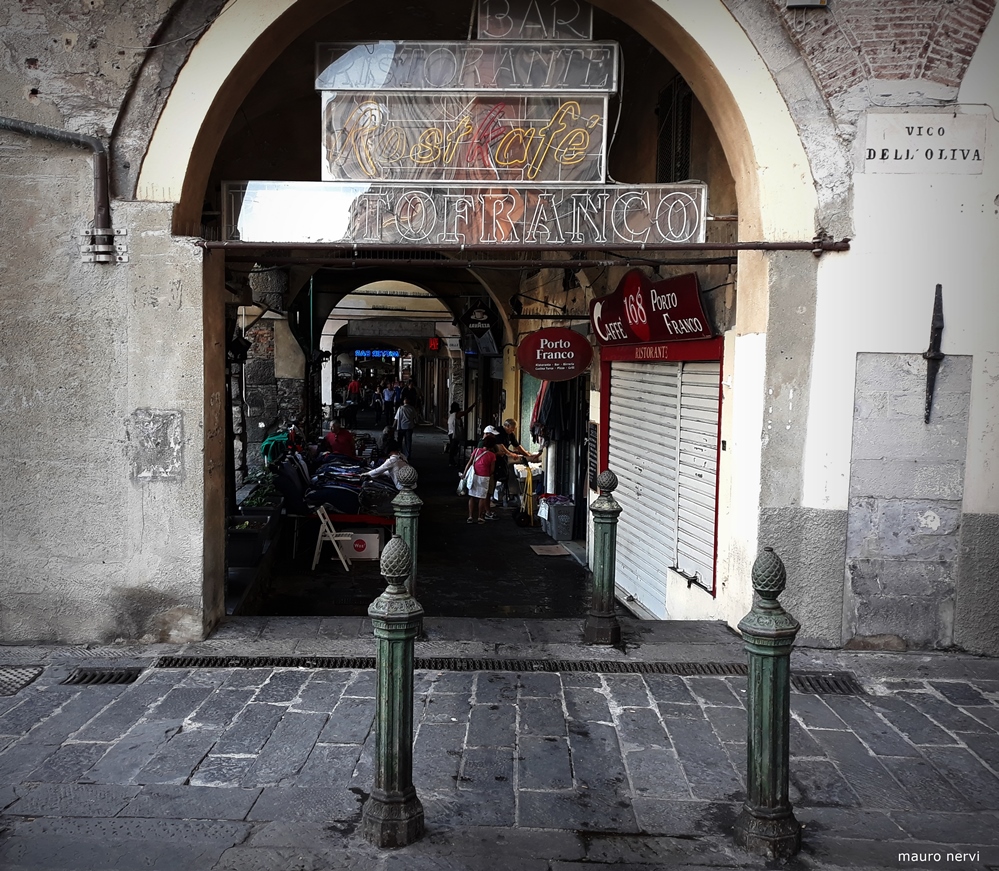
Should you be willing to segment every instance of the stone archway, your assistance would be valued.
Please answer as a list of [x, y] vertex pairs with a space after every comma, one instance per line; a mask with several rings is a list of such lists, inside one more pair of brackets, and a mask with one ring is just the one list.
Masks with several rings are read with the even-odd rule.
[[[714, 127], [732, 172], [739, 206], [739, 240], [769, 242], [811, 239], [817, 231], [819, 203], [811, 166], [798, 127], [765, 58], [723, 0], [644, 0], [619, 9], [617, 4], [599, 0], [596, 4], [634, 28], [675, 66], [694, 91]], [[210, 165], [226, 128], [255, 79], [246, 72], [270, 64], [297, 34], [344, 4], [335, 2], [320, 9], [312, 0], [238, 0], [207, 29], [179, 74], [153, 134], [138, 179], [136, 197], [141, 200], [164, 200], [176, 203], [173, 225], [176, 233], [197, 224]], [[773, 497], [781, 501], [801, 482], [797, 475], [782, 474], [775, 485], [764, 461], [765, 445], [760, 444], [768, 386], [780, 390], [793, 382], [792, 395], [807, 396], [809, 369], [783, 371], [770, 346], [770, 334], [787, 337], [790, 327], [774, 316], [775, 306], [815, 298], [815, 266], [794, 264], [762, 252], [741, 252], [738, 261], [741, 296], [737, 324], [726, 339], [726, 372], [739, 372], [739, 402], [726, 401], [722, 426], [745, 437], [732, 440], [722, 484], [728, 495], [725, 546], [719, 545], [719, 561], [741, 583], [747, 576], [757, 544], [760, 511]], [[714, 616], [734, 623], [749, 606], [748, 585], [714, 608]], [[782, 444], [777, 435], [769, 451], [791, 469], [800, 469], [800, 442]], [[814, 321], [790, 329], [797, 359], [809, 359]], [[807, 401], [796, 400], [795, 415], [807, 415]]]

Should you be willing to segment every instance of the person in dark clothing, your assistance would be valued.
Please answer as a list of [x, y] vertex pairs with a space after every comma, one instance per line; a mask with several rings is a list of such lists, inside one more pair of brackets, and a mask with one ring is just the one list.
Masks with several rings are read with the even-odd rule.
[[447, 423], [448, 433], [448, 454], [450, 466], [456, 466], [458, 456], [464, 446], [466, 429], [464, 418], [475, 405], [474, 399], [463, 411], [458, 402], [452, 402], [450, 409]]
[[500, 485], [500, 489], [506, 493], [517, 492], [510, 485], [510, 477], [513, 473], [512, 464], [518, 462], [537, 462], [540, 458], [540, 452], [532, 454], [522, 447], [516, 433], [517, 421], [509, 417], [503, 422], [502, 431], [496, 434], [497, 444], [497, 460], [495, 474], [495, 483]]
[[408, 400], [409, 405], [419, 414], [422, 412], [423, 396], [416, 383], [411, 377], [402, 391], [401, 396], [404, 401]]
[[384, 417], [386, 424], [393, 424], [396, 407], [395, 392], [393, 384], [387, 380], [382, 391]]

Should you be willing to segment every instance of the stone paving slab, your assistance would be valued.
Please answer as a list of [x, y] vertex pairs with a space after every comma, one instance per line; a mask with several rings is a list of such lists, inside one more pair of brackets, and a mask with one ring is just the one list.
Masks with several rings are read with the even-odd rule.
[[[60, 687], [68, 663], [87, 660], [59, 648], [32, 652], [47, 671], [0, 709], [0, 866], [6, 871], [84, 871], [142, 867], [198, 869], [455, 868], [523, 869], [589, 866], [615, 868], [709, 867], [764, 868], [766, 864], [735, 849], [729, 833], [745, 792], [746, 678], [585, 672], [420, 671], [416, 674], [414, 780], [426, 812], [428, 837], [400, 851], [377, 851], [357, 834], [362, 803], [373, 783], [374, 671], [303, 668], [155, 669], [155, 656], [177, 653], [181, 646], [117, 650], [147, 668], [133, 686]], [[838, 671], [852, 663], [868, 693], [853, 698], [792, 693], [791, 794], [806, 843], [793, 868], [922, 867], [897, 856], [927, 847], [943, 858], [924, 867], [947, 868], [946, 852], [979, 853], [956, 868], [999, 864], [999, 661], [960, 657], [796, 651], [798, 666]], [[620, 651], [569, 643], [573, 621], [547, 629], [548, 641], [531, 641], [528, 649], [500, 637], [501, 621], [471, 621], [461, 629], [482, 640], [451, 639], [455, 624], [442, 621], [434, 628], [433, 655], [462, 655], [473, 649], [517, 658], [680, 661], [696, 652], [702, 661], [742, 661], [741, 642], [712, 625], [676, 627], [670, 640], [644, 640]], [[263, 618], [220, 631], [215, 642], [237, 656], [325, 643], [374, 648], [365, 619], [325, 619], [282, 625]], [[521, 620], [526, 638], [544, 634]]]
[[41, 818], [16, 823], [0, 842], [0, 866], [7, 871], [54, 869], [61, 871], [103, 871], [107, 869], [130, 869], [153, 867], [167, 871], [196, 871], [213, 867], [226, 849], [243, 841], [251, 829], [247, 824], [195, 821]]

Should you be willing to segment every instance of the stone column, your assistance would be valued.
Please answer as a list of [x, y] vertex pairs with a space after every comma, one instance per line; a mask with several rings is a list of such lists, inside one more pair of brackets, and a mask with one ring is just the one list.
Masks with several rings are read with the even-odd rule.
[[407, 591], [414, 596], [416, 591], [417, 551], [419, 516], [423, 503], [415, 491], [418, 481], [418, 473], [411, 466], [401, 469], [398, 478], [404, 487], [392, 501], [396, 522], [396, 532], [408, 546], [411, 556], [411, 568], [406, 583]]
[[748, 733], [747, 756], [747, 799], [736, 823], [734, 833], [736, 842], [750, 851], [774, 859], [793, 857], [800, 850], [801, 830], [788, 797], [790, 708], [790, 652], [800, 625], [776, 600], [787, 584], [785, 567], [772, 548], [766, 547], [756, 560], [752, 570], [752, 580], [757, 596], [751, 611], [739, 624], [749, 656], [749, 675], [747, 701]]
[[377, 691], [375, 729], [375, 782], [362, 813], [361, 830], [366, 840], [379, 847], [401, 847], [417, 841], [424, 833], [424, 812], [412, 781], [412, 766], [415, 639], [424, 610], [406, 589], [405, 582], [411, 567], [411, 556], [408, 547], [401, 537], [394, 535], [381, 556], [380, 569], [387, 583], [386, 591], [368, 607], [376, 640]]
[[622, 509], [612, 495], [618, 484], [617, 476], [609, 469], [602, 472], [597, 479], [599, 495], [590, 508], [594, 521], [594, 534], [593, 553], [594, 559], [592, 600], [584, 628], [584, 640], [588, 643], [611, 645], [620, 643], [620, 628], [615, 609], [616, 526]]

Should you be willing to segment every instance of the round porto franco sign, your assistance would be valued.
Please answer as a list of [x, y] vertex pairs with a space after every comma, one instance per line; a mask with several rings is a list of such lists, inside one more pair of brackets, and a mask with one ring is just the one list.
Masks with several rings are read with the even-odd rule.
[[580, 334], [567, 328], [557, 327], [539, 330], [525, 337], [521, 342], [517, 351], [517, 360], [522, 369], [537, 378], [549, 381], [569, 380], [579, 375], [589, 367], [592, 357], [592, 349], [588, 340]]

